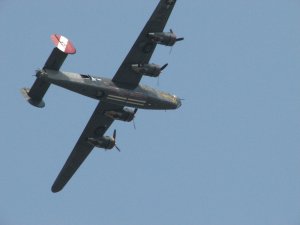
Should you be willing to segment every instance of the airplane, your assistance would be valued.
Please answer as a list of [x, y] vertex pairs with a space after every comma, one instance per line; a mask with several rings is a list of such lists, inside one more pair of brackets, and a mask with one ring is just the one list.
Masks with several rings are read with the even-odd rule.
[[56, 179], [51, 189], [53, 193], [61, 191], [87, 157], [95, 147], [102, 148], [108, 150], [115, 148], [120, 151], [116, 144], [116, 130], [114, 130], [112, 138], [104, 135], [114, 120], [129, 122], [133, 121], [138, 109], [144, 109], [167, 110], [176, 109], [181, 106], [181, 99], [174, 95], [140, 84], [140, 81], [143, 76], [158, 77], [168, 64], [161, 66], [155, 64], [149, 63], [151, 57], [157, 45], [173, 46], [177, 42], [185, 38], [177, 38], [172, 29], [168, 32], [163, 31], [176, 2], [176, 0], [160, 0], [157, 6], [132, 47], [112, 79], [77, 73], [59, 71], [68, 54], [75, 54], [76, 50], [72, 42], [64, 36], [56, 34], [50, 35], [55, 46], [53, 50], [42, 69], [36, 71], [36, 79], [31, 88], [22, 88], [21, 92], [27, 101], [32, 105], [42, 109], [45, 105], [43, 98], [51, 84], [53, 84], [88, 97], [98, 100], [98, 104], [76, 144], [74, 148]]

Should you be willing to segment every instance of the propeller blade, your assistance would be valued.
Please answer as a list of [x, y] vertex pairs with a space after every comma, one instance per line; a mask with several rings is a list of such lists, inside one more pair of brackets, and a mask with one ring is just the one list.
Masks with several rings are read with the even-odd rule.
[[172, 29], [170, 29], [170, 33], [174, 33]]
[[136, 130], [135, 120], [133, 118], [132, 122], [133, 122], [134, 129]]
[[114, 146], [120, 153], [120, 150], [118, 146], [116, 144], [116, 129], [114, 129], [113, 136], [114, 142]]
[[[133, 117], [133, 124], [135, 130], [136, 128], [135, 119]], [[137, 113], [138, 109], [139, 108], [135, 108], [134, 111], [134, 115]]]
[[168, 65], [168, 63], [167, 63], [161, 67], [160, 70], [161, 71], [163, 71]]
[[116, 139], [116, 128], [113, 133], [113, 138]]
[[121, 151], [117, 145], [115, 145], [115, 147], [120, 153]]
[[171, 55], [173, 48], [173, 46], [171, 46], [169, 53], [169, 55]]

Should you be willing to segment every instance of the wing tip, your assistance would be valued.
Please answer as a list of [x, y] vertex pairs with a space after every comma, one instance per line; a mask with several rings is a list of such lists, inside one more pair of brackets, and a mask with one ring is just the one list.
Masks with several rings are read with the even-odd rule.
[[54, 184], [51, 188], [51, 191], [54, 193], [60, 192], [63, 188], [63, 187], [58, 186]]

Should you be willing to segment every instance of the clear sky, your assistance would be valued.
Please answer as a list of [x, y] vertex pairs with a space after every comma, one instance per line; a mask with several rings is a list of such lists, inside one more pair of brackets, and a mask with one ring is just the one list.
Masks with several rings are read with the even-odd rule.
[[115, 122], [106, 134], [112, 134], [114, 128], [118, 131], [118, 145], [122, 151], [106, 151], [95, 149], [61, 193], [53, 194], [50, 188], [96, 106], [96, 101], [54, 86], [50, 88], [45, 97], [46, 107], [42, 109], [34, 108], [25, 101], [18, 90], [22, 87], [30, 87], [34, 80], [34, 70], [43, 66], [53, 47], [49, 37], [53, 33], [63, 34], [72, 40], [77, 49], [77, 54], [68, 57], [61, 70], [79, 72], [108, 77], [113, 76], [157, 4], [159, 0], [61, 1], [34, 1], [0, 0], [1, 49], [0, 54], [1, 147], [0, 168], [0, 225], [100, 225], [287, 225], [300, 225], [300, 4], [299, 0], [178, 0], [165, 30], [171, 29], [186, 38], [171, 49], [159, 45], [151, 61], [158, 64], [170, 63], [157, 83], [157, 79], [143, 78], [142, 83], [176, 94], [184, 99], [181, 109], [173, 111], [138, 111], [136, 119], [137, 131], [131, 123]]

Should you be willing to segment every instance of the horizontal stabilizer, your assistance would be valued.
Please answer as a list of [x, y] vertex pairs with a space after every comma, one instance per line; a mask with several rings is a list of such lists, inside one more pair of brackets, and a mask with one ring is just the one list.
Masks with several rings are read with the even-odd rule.
[[36, 107], [43, 108], [45, 105], [43, 98], [49, 88], [50, 84], [47, 80], [43, 78], [43, 71], [47, 69], [52, 70], [58, 71], [64, 62], [68, 54], [75, 54], [76, 50], [71, 41], [65, 37], [57, 34], [51, 35], [51, 39], [56, 47], [53, 50], [47, 60], [42, 70], [37, 71], [36, 76], [37, 77], [33, 85], [30, 89], [26, 88], [21, 89], [22, 94], [29, 103]]

